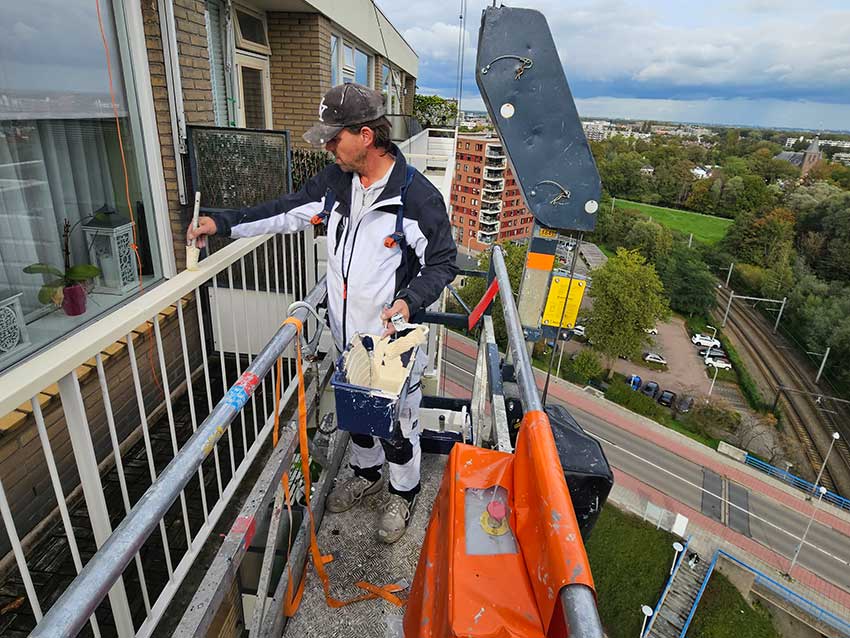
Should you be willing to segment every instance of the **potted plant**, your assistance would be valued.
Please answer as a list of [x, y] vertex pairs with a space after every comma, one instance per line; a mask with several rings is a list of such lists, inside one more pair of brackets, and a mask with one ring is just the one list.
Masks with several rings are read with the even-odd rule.
[[101, 272], [99, 268], [91, 264], [79, 264], [71, 267], [71, 261], [69, 239], [71, 233], [77, 224], [72, 227], [70, 223], [66, 218], [63, 231], [63, 244], [64, 272], [55, 267], [45, 263], [36, 263], [23, 268], [24, 272], [30, 274], [47, 274], [56, 278], [44, 284], [39, 291], [38, 298], [40, 302], [44, 304], [52, 303], [62, 307], [67, 316], [76, 316], [84, 313], [86, 309], [86, 289], [84, 284], [99, 276]]

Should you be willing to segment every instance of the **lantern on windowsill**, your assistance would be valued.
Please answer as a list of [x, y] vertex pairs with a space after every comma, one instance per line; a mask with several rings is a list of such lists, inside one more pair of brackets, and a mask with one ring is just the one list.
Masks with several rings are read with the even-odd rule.
[[30, 342], [20, 302], [21, 293], [13, 290], [0, 290], [0, 364], [29, 346]]
[[93, 213], [92, 218], [86, 221], [82, 227], [88, 249], [90, 262], [100, 268], [101, 274], [96, 281], [95, 292], [111, 294], [125, 294], [139, 287], [139, 275], [135, 252], [132, 247], [133, 239], [133, 221], [105, 205]]

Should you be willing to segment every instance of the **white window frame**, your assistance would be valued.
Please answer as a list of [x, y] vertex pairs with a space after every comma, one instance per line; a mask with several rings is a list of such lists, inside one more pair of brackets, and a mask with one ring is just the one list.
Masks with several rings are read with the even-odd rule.
[[[376, 83], [374, 68], [374, 53], [367, 47], [345, 36], [338, 32], [332, 32], [330, 41], [331, 55], [333, 56], [332, 46], [333, 38], [337, 38], [338, 45], [336, 55], [338, 60], [331, 59], [332, 75], [335, 64], [338, 71], [337, 81], [341, 83], [352, 82], [356, 82], [356, 59], [358, 51], [367, 56], [367, 76], [365, 84], [370, 88], [374, 88]], [[348, 46], [352, 51], [352, 60], [350, 65], [346, 64], [345, 59], [345, 50]]]
[[270, 67], [269, 58], [264, 56], [251, 54], [243, 51], [237, 51], [234, 56], [234, 65], [236, 93], [236, 115], [237, 125], [242, 128], [246, 127], [244, 107], [244, 99], [241, 70], [242, 67], [260, 70], [262, 74], [265, 123], [265, 129], [271, 129], [273, 123], [270, 78]]
[[156, 235], [159, 242], [158, 252], [160, 258], [162, 277], [171, 278], [178, 275], [171, 226], [171, 221], [162, 161], [159, 130], [157, 122], [148, 62], [146, 37], [143, 19], [141, 0], [126, 0], [117, 5], [113, 4], [116, 20], [125, 22], [128, 41], [128, 55], [130, 59], [133, 78], [132, 86], [128, 86], [128, 97], [134, 90], [138, 106], [138, 115], [144, 149], [140, 149], [144, 156], [145, 161], [141, 163], [149, 183], [150, 189], [148, 194], [143, 189], [143, 200], [147, 205], [149, 196], [151, 200]]
[[[235, 38], [236, 47], [245, 51], [249, 51], [267, 56], [271, 54], [271, 50], [269, 45], [268, 28], [266, 15], [264, 11], [260, 11], [242, 4], [234, 3], [232, 6], [232, 25]], [[253, 16], [262, 22], [266, 43], [265, 45], [243, 37], [238, 19], [237, 11]]]

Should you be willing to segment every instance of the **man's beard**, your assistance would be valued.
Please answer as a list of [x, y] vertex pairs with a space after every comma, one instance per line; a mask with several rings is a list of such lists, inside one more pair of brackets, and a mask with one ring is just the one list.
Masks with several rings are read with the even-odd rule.
[[363, 150], [361, 153], [347, 162], [343, 162], [336, 156], [336, 161], [338, 165], [343, 172], [354, 172], [361, 173], [365, 167], [366, 163], [366, 150]]

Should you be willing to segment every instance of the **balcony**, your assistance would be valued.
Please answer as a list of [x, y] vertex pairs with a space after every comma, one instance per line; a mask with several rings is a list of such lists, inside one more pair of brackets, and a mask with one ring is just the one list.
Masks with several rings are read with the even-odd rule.
[[499, 226], [499, 222], [498, 218], [486, 219], [488, 218], [481, 218], [479, 221], [480, 230], [487, 232], [498, 232]]
[[504, 190], [505, 180], [500, 178], [489, 177], [485, 176], [482, 183], [482, 190], [501, 193]]
[[485, 155], [488, 158], [504, 160], [506, 157], [502, 148], [501, 144], [488, 144], [486, 148]]
[[485, 163], [485, 168], [489, 170], [500, 171], [505, 170], [507, 163], [505, 159], [499, 160], [494, 160], [488, 158]]
[[486, 191], [482, 193], [481, 199], [482, 203], [482, 208], [484, 208], [484, 204], [498, 205], [498, 209], [501, 210], [502, 200], [500, 195], [496, 195], [490, 192]]
[[482, 202], [481, 209], [481, 213], [485, 214], [489, 213], [494, 214], [502, 212], [502, 202], [501, 201], [497, 202]]
[[499, 170], [491, 169], [487, 168], [484, 172], [484, 180], [502, 180], [504, 177], [504, 172]]

